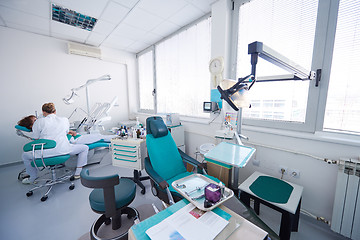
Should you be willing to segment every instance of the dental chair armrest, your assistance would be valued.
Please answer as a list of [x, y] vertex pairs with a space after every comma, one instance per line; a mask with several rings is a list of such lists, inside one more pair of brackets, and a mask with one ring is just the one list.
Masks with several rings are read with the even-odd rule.
[[201, 169], [204, 169], [204, 164], [201, 163], [196, 160], [188, 155], [182, 151], [183, 150], [178, 149], [179, 152], [184, 161], [185, 161], [190, 164]]
[[165, 190], [168, 186], [169, 188], [169, 184], [160, 176], [158, 174], [153, 168], [148, 157], [146, 157], [145, 160], [145, 169], [151, 179], [158, 185], [159, 185], [162, 190]]

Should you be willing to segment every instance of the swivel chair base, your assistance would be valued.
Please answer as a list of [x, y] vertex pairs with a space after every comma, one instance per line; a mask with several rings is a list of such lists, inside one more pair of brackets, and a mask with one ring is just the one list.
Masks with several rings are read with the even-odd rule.
[[[72, 181], [72, 174], [68, 172], [66, 172], [63, 176], [59, 177], [56, 177], [56, 173], [55, 171], [60, 167], [56, 165], [50, 167], [51, 179], [45, 180], [45, 183], [38, 185], [31, 189], [26, 193], [26, 196], [29, 197], [33, 195], [33, 191], [40, 189], [44, 187], [48, 187], [48, 188], [44, 195], [42, 196], [41, 201], [43, 202], [47, 200], [48, 196], [48, 195], [52, 189], [53, 186], [60, 183], [66, 183], [64, 182], [68, 180]], [[74, 183], [71, 183], [69, 187], [70, 190], [73, 190], [75, 187]]]
[[134, 218], [134, 220], [139, 218], [139, 212], [134, 208], [130, 207], [126, 207], [124, 208], [119, 210], [117, 215], [111, 219], [107, 218], [105, 214], [102, 214], [100, 218], [96, 221], [94, 223], [91, 228], [90, 233], [91, 240], [114, 240], [127, 239], [128, 231], [126, 231], [117, 236], [109, 238], [102, 238], [97, 235], [98, 231], [102, 224], [108, 225], [112, 222], [112, 229], [115, 230], [119, 229], [121, 226], [121, 215], [123, 214], [127, 214], [127, 218], [129, 219]]
[[141, 189], [141, 194], [145, 194], [146, 190], [145, 191], [145, 186], [143, 185], [141, 181], [148, 180], [151, 178], [148, 176], [141, 177], [141, 171], [135, 170], [134, 171], [134, 176], [132, 177], [121, 177], [123, 178], [130, 179], [134, 181], [142, 190]]

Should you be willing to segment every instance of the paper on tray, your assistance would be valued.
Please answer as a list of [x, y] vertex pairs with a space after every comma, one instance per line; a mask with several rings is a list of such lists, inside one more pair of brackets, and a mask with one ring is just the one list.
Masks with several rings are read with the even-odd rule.
[[184, 239], [189, 240], [203, 240], [213, 239], [225, 228], [228, 223], [228, 221], [211, 211], [205, 212], [196, 208], [193, 204], [190, 203], [164, 220], [158, 224], [148, 229], [145, 233], [153, 240], [169, 240], [167, 239], [178, 240]]

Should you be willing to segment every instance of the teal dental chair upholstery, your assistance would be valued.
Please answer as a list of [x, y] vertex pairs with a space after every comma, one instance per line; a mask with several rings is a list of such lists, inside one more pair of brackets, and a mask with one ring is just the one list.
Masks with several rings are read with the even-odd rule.
[[[42, 197], [40, 201], [46, 201], [49, 193], [54, 185], [61, 183], [63, 183], [67, 180], [73, 180], [72, 173], [66, 172], [63, 176], [59, 177], [56, 176], [56, 169], [61, 165], [65, 163], [70, 157], [70, 155], [62, 155], [51, 157], [43, 158], [43, 151], [46, 149], [50, 149], [56, 147], [56, 142], [52, 140], [44, 139], [39, 139], [30, 142], [23, 146], [23, 152], [33, 152], [33, 159], [31, 165], [39, 170], [42, 168], [46, 168], [50, 169], [51, 176], [51, 180], [47, 180], [42, 184], [40, 184], [33, 188], [28, 191], [26, 195], [29, 197], [33, 195], [33, 191], [40, 189], [44, 187], [48, 187], [48, 189]], [[73, 190], [75, 187], [74, 183], [71, 183], [69, 187], [70, 190]], [[40, 151], [41, 158], [35, 158], [35, 154]]]
[[[161, 117], [154, 116], [147, 118], [146, 123], [147, 132], [146, 141], [148, 153], [148, 157], [145, 160], [145, 169], [149, 176], [150, 176], [153, 194], [168, 204], [172, 204], [184, 198], [171, 186], [172, 182], [179, 179], [194, 174], [191, 172], [187, 172], [183, 161], [184, 161], [196, 167], [199, 173], [205, 173], [203, 165], [194, 159], [187, 155], [177, 147], [173, 139]], [[208, 177], [218, 182], [221, 182], [219, 180], [211, 176], [205, 175]]]
[[[136, 192], [136, 185], [132, 180], [124, 178], [119, 178], [117, 174], [109, 176], [104, 176], [100, 177], [90, 176], [88, 169], [83, 169], [80, 175], [82, 185], [89, 188], [96, 188], [89, 194], [89, 201], [91, 208], [94, 212], [102, 214], [100, 218], [93, 223], [90, 232], [91, 239], [101, 240], [102, 238], [97, 235], [99, 229], [104, 222], [108, 226], [112, 221], [112, 229], [115, 230], [121, 227], [121, 214], [127, 214], [128, 219], [132, 218], [136, 219], [139, 218], [139, 214], [136, 209], [128, 206], [134, 200]], [[118, 236], [111, 238], [111, 240], [126, 238], [128, 231], [125, 231]]]

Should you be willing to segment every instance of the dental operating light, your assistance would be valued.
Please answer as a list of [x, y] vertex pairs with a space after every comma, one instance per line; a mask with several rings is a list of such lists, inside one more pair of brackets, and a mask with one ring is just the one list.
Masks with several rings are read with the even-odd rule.
[[100, 77], [95, 79], [89, 79], [85, 84], [80, 86], [76, 88], [71, 89], [71, 94], [66, 96], [67, 97], [63, 98], [64, 103], [69, 105], [70, 104], [74, 102], [74, 96], [77, 96], [77, 94], [75, 93], [84, 88], [86, 88], [86, 94], [87, 110], [87, 114], [90, 115], [90, 110], [89, 101], [90, 96], [89, 95], [88, 86], [96, 82], [101, 81], [106, 81], [111, 80], [111, 79], [110, 75], [104, 75]]

